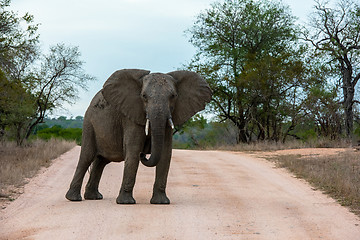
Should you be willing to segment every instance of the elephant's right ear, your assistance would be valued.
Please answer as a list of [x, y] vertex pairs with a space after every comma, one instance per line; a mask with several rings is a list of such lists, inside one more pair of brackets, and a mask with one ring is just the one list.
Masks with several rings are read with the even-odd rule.
[[124, 70], [119, 70], [113, 73], [104, 84], [102, 91], [103, 96], [108, 103], [116, 108], [120, 112], [136, 123], [141, 125], [145, 125], [146, 119], [146, 115], [144, 110], [143, 103], [140, 96], [142, 85], [141, 78], [150, 73], [150, 71], [137, 69], [122, 69]]

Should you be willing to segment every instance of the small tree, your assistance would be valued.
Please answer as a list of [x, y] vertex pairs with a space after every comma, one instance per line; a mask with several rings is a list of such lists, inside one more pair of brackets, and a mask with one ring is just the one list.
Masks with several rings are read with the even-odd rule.
[[26, 138], [28, 138], [32, 132], [35, 126], [43, 121], [47, 113], [48, 113], [55, 108], [61, 107], [66, 102], [72, 104], [78, 97], [78, 88], [87, 89], [86, 84], [90, 81], [94, 80], [94, 78], [84, 72], [83, 67], [84, 62], [80, 60], [80, 53], [78, 47], [67, 46], [64, 44], [58, 44], [55, 46], [50, 47], [50, 52], [42, 57], [41, 62], [40, 69], [35, 72], [32, 79], [29, 83], [29, 88], [34, 90], [32, 92], [35, 98], [35, 102], [37, 110], [35, 118], [30, 123], [27, 128]]
[[351, 0], [339, 0], [335, 7], [330, 9], [328, 1], [322, 2], [316, 1], [315, 11], [313, 14], [308, 27], [303, 33], [304, 39], [312, 44], [316, 54], [328, 59], [328, 64], [332, 64], [338, 71], [342, 83], [343, 101], [342, 101], [345, 114], [345, 127], [347, 136], [351, 137], [353, 133], [353, 125], [354, 115], [353, 111], [355, 88], [360, 78], [360, 6]]

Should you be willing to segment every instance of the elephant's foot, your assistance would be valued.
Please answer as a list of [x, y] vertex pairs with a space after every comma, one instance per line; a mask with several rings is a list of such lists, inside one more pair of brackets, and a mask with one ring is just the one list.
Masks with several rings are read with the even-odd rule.
[[129, 192], [121, 191], [119, 195], [116, 200], [116, 203], [119, 204], [136, 204], [136, 202], [132, 195], [132, 192]]
[[81, 201], [82, 199], [81, 194], [80, 196], [80, 191], [76, 190], [74, 190], [70, 188], [66, 194], [65, 198], [66, 196], [66, 200], [67, 199], [71, 201]]
[[103, 195], [97, 190], [92, 190], [86, 189], [84, 194], [84, 198], [87, 200], [99, 200], [103, 199]]
[[167, 197], [165, 192], [158, 192], [156, 193], [154, 192], [151, 200], [150, 201], [151, 204], [170, 204], [170, 201], [168, 197]]

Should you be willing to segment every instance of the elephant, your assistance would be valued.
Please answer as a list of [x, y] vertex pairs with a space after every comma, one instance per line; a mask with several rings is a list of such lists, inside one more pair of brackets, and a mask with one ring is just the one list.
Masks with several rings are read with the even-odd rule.
[[[85, 188], [84, 199], [89, 200], [98, 200], [104, 198], [98, 189], [99, 183], [104, 167], [111, 162], [124, 162], [123, 178], [116, 204], [135, 204], [136, 202], [133, 196], [133, 190], [140, 160], [147, 167], [156, 167], [151, 204], [169, 204], [170, 201], [166, 194], [166, 187], [172, 152], [172, 139], [174, 126], [180, 126], [199, 111], [204, 109], [206, 104], [211, 100], [212, 91], [207, 83], [199, 74], [189, 71], [174, 71], [166, 74], [160, 73], [150, 73], [150, 71], [138, 69], [123, 69], [115, 72], [107, 79], [102, 88], [93, 98], [84, 116], [81, 152], [77, 166], [66, 197], [69, 201], [82, 201], [81, 189], [85, 173], [90, 168], [90, 176]], [[149, 158], [145, 154], [151, 154]]]

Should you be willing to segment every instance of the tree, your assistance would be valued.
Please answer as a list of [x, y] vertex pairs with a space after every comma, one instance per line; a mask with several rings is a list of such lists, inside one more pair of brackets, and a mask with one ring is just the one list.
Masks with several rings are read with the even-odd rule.
[[80, 60], [80, 53], [78, 47], [67, 46], [64, 44], [59, 44], [52, 46], [47, 54], [40, 54], [38, 30], [38, 24], [34, 24], [33, 16], [27, 13], [21, 17], [12, 11], [7, 10], [10, 4], [10, 0], [0, 0], [0, 102], [0, 125], [1, 135], [3, 135], [5, 130], [15, 129], [17, 142], [21, 144], [24, 139], [28, 138], [36, 126], [44, 120], [45, 115], [54, 109], [62, 106], [65, 102], [70, 103], [74, 103], [77, 98], [78, 88], [86, 89], [86, 83], [94, 78], [84, 72], [83, 67], [84, 62]]
[[33, 102], [34, 99], [30, 91], [25, 87], [24, 83], [28, 81], [30, 70], [30, 66], [38, 56], [38, 39], [39, 35], [37, 33], [38, 25], [33, 23], [33, 16], [27, 13], [24, 16], [20, 17], [14, 12], [6, 9], [10, 4], [10, 0], [0, 0], [0, 115], [0, 127], [1, 135], [5, 135], [5, 129], [8, 132], [7, 137], [15, 138], [19, 146], [22, 142], [27, 122], [34, 116], [35, 110]]
[[75, 120], [78, 121], [82, 122], [84, 119], [84, 117], [82, 116], [77, 116], [76, 115]]
[[21, 80], [30, 64], [35, 60], [38, 55], [38, 41], [39, 35], [37, 34], [38, 24], [33, 23], [34, 17], [28, 13], [21, 17], [20, 17], [14, 12], [6, 9], [10, 4], [11, 0], [0, 0], [0, 67], [6, 74], [10, 75], [11, 79]]
[[173, 135], [177, 134], [182, 135], [186, 133], [189, 139], [189, 143], [188, 141], [189, 146], [193, 146], [198, 147], [199, 143], [197, 137], [198, 133], [205, 128], [207, 124], [207, 120], [201, 115], [200, 114], [196, 114], [186, 122], [179, 128], [176, 128], [176, 130], [173, 134]]
[[208, 81], [213, 91], [212, 108], [217, 114], [221, 121], [230, 120], [236, 125], [239, 131], [238, 141], [249, 142], [254, 133], [261, 139], [279, 139], [279, 123], [286, 118], [284, 113], [282, 117], [279, 114], [284, 102], [290, 98], [290, 93], [294, 92], [301, 77], [303, 65], [300, 58], [302, 50], [298, 45], [296, 41], [297, 34], [293, 16], [289, 13], [288, 9], [279, 3], [265, 1], [243, 0], [226, 0], [222, 3], [218, 2], [213, 4], [210, 9], [199, 15], [192, 28], [187, 31], [191, 34], [190, 42], [197, 48], [197, 54], [188, 67], [201, 73]]
[[342, 100], [345, 117], [345, 127], [347, 136], [351, 137], [353, 133], [353, 123], [354, 119], [353, 106], [356, 101], [354, 100], [355, 88], [360, 78], [360, 6], [351, 0], [341, 0], [332, 8], [328, 7], [329, 1], [322, 2], [316, 1], [315, 11], [311, 19], [309, 26], [303, 32], [304, 39], [312, 44], [315, 50], [315, 54], [320, 55], [328, 59], [328, 64], [334, 65], [338, 71], [342, 83], [343, 101]]
[[317, 86], [313, 86], [310, 90], [306, 102], [309, 113], [308, 117], [315, 123], [317, 134], [326, 137], [332, 140], [338, 139], [341, 135], [343, 123], [342, 120], [342, 115], [340, 111], [340, 107], [338, 102], [337, 91], [337, 87], [331, 86], [333, 87]]
[[84, 62], [80, 60], [80, 53], [78, 47], [68, 46], [64, 44], [57, 44], [57, 45], [50, 47], [50, 52], [42, 57], [40, 68], [35, 73], [28, 87], [33, 90], [32, 92], [35, 97], [36, 110], [36, 116], [29, 124], [27, 128], [26, 138], [28, 138], [37, 124], [42, 123], [47, 113], [56, 108], [62, 107], [65, 102], [73, 104], [78, 97], [78, 88], [87, 89], [87, 83], [95, 79], [95, 78], [85, 73], [83, 66]]
[[67, 119], [67, 117], [65, 116], [60, 116], [60, 118], [59, 116], [57, 120], [64, 121], [68, 120]]
[[6, 129], [12, 130], [13, 135], [8, 137], [15, 138], [18, 145], [22, 144], [24, 132], [24, 125], [28, 122], [29, 118], [33, 117], [35, 113], [35, 110], [33, 102], [34, 101], [33, 97], [30, 92], [23, 88], [22, 84], [17, 81], [9, 81], [6, 77], [4, 73], [0, 70], [0, 132], [0, 136], [4, 135]]

